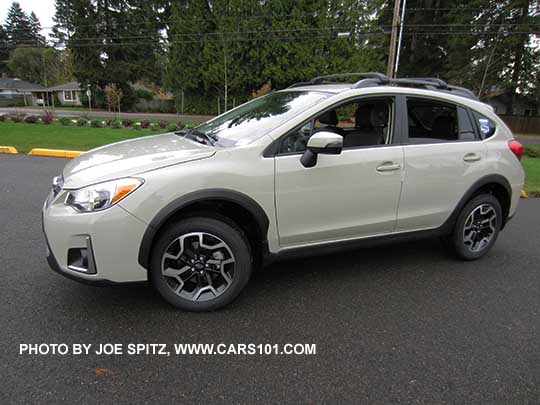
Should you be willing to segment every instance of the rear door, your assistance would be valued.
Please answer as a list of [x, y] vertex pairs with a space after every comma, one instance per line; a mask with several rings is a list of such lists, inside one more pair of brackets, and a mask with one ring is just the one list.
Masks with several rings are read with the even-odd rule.
[[404, 182], [400, 200], [396, 231], [407, 231], [432, 228], [442, 225], [449, 216], [469, 187], [485, 173], [486, 148], [473, 124], [472, 115], [466, 107], [433, 98], [421, 97], [408, 97], [402, 99], [407, 111], [407, 134], [404, 144]]

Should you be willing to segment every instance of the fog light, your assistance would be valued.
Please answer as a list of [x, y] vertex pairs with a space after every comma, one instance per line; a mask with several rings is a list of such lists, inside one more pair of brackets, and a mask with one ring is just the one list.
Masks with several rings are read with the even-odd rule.
[[68, 259], [67, 257], [68, 268], [71, 270], [88, 274], [96, 274], [96, 269], [93, 252], [91, 240], [89, 236], [86, 239], [86, 247], [72, 248], [68, 249]]

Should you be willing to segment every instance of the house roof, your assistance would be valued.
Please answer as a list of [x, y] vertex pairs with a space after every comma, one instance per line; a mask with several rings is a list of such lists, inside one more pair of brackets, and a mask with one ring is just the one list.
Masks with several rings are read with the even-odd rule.
[[72, 81], [74, 82], [70, 82], [51, 87], [50, 86], [49, 90], [54, 91], [70, 90], [81, 91], [81, 86], [79, 82]]
[[5, 89], [21, 91], [42, 91], [47, 90], [42, 86], [41, 85], [14, 78], [0, 78], [0, 89]]

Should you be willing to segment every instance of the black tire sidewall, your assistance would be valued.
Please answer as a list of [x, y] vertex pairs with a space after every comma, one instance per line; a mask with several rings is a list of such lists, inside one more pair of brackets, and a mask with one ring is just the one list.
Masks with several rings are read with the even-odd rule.
[[[463, 260], [475, 260], [480, 258], [486, 254], [491, 249], [497, 238], [501, 228], [503, 219], [501, 206], [497, 198], [490, 194], [481, 194], [470, 200], [461, 211], [456, 222], [453, 233], [451, 236], [451, 244], [456, 255]], [[479, 252], [472, 252], [466, 248], [463, 239], [463, 230], [468, 217], [472, 211], [482, 204], [488, 204], [494, 208], [497, 216], [497, 223], [495, 233], [487, 246]]]
[[[153, 285], [167, 302], [180, 309], [193, 312], [215, 310], [228, 304], [236, 298], [248, 282], [252, 271], [252, 257], [249, 245], [242, 232], [232, 224], [214, 218], [192, 217], [180, 221], [165, 229], [158, 238], [153, 247], [150, 265], [150, 278]], [[209, 301], [195, 302], [181, 298], [171, 290], [161, 272], [161, 262], [163, 254], [172, 241], [182, 235], [191, 232], [205, 232], [217, 236], [227, 244], [233, 253], [236, 263], [235, 274], [230, 287], [221, 295]]]

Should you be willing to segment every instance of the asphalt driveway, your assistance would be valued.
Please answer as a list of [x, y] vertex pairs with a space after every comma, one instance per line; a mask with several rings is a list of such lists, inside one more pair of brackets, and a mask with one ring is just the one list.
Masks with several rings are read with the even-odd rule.
[[[522, 200], [517, 215], [501, 235], [493, 250], [482, 261], [463, 263], [446, 256], [437, 241], [421, 241], [275, 264], [256, 274], [245, 292], [228, 308], [214, 313], [198, 314], [178, 312], [165, 303], [147, 285], [98, 288], [77, 284], [50, 271], [45, 261], [45, 246], [40, 227], [40, 208], [50, 186], [50, 179], [61, 171], [64, 159], [0, 155], [0, 270], [3, 278], [0, 284], [0, 403], [31, 402], [162, 402], [166, 400], [231, 403], [363, 403], [414, 402], [539, 403], [540, 397], [540, 200]], [[20, 343], [59, 343], [305, 343], [317, 343], [316, 356], [178, 356], [18, 355]]]

